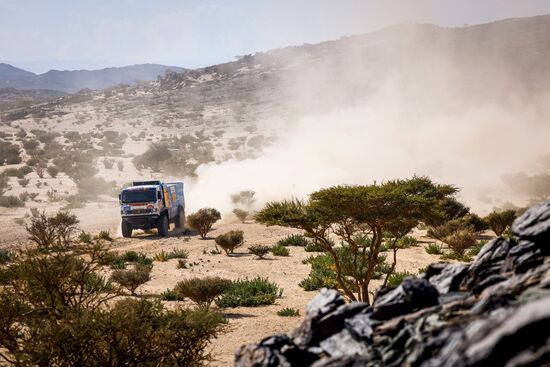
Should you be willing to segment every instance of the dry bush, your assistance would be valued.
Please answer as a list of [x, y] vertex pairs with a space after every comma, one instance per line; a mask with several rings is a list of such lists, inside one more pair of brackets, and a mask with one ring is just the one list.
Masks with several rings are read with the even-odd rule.
[[34, 170], [38, 177], [40, 178], [44, 178], [45, 171], [45, 167], [39, 164], [34, 167]]
[[508, 227], [511, 226], [516, 217], [516, 210], [504, 210], [506, 211], [498, 212], [494, 211], [485, 217], [484, 220], [497, 236], [501, 236]]
[[202, 239], [205, 239], [208, 233], [211, 229], [214, 223], [221, 219], [221, 215], [219, 211], [213, 208], [202, 208], [196, 212], [187, 216], [187, 224], [198, 232]]
[[230, 280], [217, 277], [208, 277], [204, 278], [194, 278], [188, 279], [178, 282], [174, 289], [175, 292], [180, 296], [189, 298], [197, 304], [209, 307], [215, 299], [221, 295], [230, 287], [232, 283]]
[[249, 216], [249, 212], [245, 210], [237, 208], [233, 210], [233, 214], [243, 223], [245, 223], [246, 218]]
[[133, 269], [116, 270], [111, 274], [110, 281], [114, 282], [127, 289], [132, 295], [137, 296], [135, 290], [141, 285], [145, 283], [150, 280], [151, 266], [137, 264]]
[[237, 230], [233, 230], [218, 236], [215, 239], [216, 245], [220, 246], [226, 253], [228, 255], [233, 254], [235, 249], [242, 245], [244, 241], [243, 231]]
[[248, 248], [248, 249], [250, 253], [256, 256], [260, 259], [263, 259], [271, 250], [272, 249], [268, 246], [262, 245], [253, 245]]
[[0, 174], [0, 196], [4, 195], [10, 188], [10, 187], [7, 175], [3, 174]]
[[251, 190], [245, 190], [231, 195], [231, 199], [234, 205], [235, 204], [241, 204], [245, 206], [246, 207], [250, 207], [255, 201], [255, 192]]
[[461, 229], [444, 238], [444, 241], [449, 247], [455, 256], [459, 257], [463, 257], [466, 251], [467, 250], [475, 245], [477, 241], [476, 236], [474, 231], [467, 229]]
[[22, 160], [20, 156], [20, 150], [19, 146], [5, 141], [0, 141], [0, 165], [4, 165], [17, 164], [21, 163]]

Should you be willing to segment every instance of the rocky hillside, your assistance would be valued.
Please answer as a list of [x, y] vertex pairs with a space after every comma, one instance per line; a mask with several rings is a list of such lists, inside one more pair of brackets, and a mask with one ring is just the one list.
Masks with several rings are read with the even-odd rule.
[[182, 72], [184, 68], [154, 64], [147, 64], [107, 68], [99, 70], [81, 70], [67, 71], [51, 70], [45, 73], [38, 75], [12, 66], [7, 64], [0, 64], [0, 88], [13, 88], [21, 90], [43, 89], [48, 90], [52, 90], [69, 93], [78, 91], [82, 89], [103, 89], [122, 84], [133, 84], [139, 82], [156, 80], [158, 76], [163, 76], [167, 71]]
[[381, 289], [372, 306], [362, 303], [346, 303], [336, 291], [325, 289], [309, 303], [305, 320], [293, 333], [269, 337], [256, 344], [245, 345], [237, 351], [235, 365], [239, 367], [300, 366], [324, 367], [369, 366], [544, 366], [550, 365], [550, 342], [548, 330], [550, 326], [550, 201], [531, 208], [512, 225], [512, 239], [497, 238], [484, 246], [474, 261], [470, 265], [439, 263], [429, 266], [424, 274], [417, 278], [407, 278], [398, 287]]

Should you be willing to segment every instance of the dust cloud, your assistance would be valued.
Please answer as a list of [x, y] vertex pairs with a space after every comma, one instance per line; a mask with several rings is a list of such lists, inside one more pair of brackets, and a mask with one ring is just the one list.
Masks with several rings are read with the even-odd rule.
[[[255, 190], [258, 207], [267, 201], [293, 197], [303, 198], [317, 189], [337, 184], [365, 184], [415, 175], [427, 175], [438, 182], [454, 184], [461, 189], [459, 197], [481, 215], [511, 198], [500, 178], [503, 174], [534, 169], [537, 158], [549, 153], [550, 124], [547, 118], [550, 112], [550, 95], [539, 92], [530, 92], [529, 82], [516, 68], [513, 59], [503, 60], [496, 45], [484, 55], [474, 44], [458, 57], [460, 49], [454, 45], [458, 36], [444, 38], [435, 49], [424, 34], [410, 34], [410, 28], [396, 29], [375, 37], [389, 41], [369, 53], [371, 38], [347, 41], [345, 50], [339, 49], [337, 54], [346, 56], [312, 63], [287, 73], [278, 92], [285, 98], [288, 105], [300, 106], [305, 113], [294, 115], [289, 121], [269, 122], [278, 132], [278, 141], [256, 158], [201, 166], [198, 171], [198, 180], [188, 183], [189, 204], [194, 209], [205, 206], [214, 206], [226, 212], [234, 208], [229, 195], [242, 190]], [[386, 56], [390, 66], [380, 62], [373, 65], [370, 59], [379, 59]], [[394, 39], [397, 32], [407, 32], [406, 37]], [[424, 27], [422, 31], [433, 34], [434, 29]]]

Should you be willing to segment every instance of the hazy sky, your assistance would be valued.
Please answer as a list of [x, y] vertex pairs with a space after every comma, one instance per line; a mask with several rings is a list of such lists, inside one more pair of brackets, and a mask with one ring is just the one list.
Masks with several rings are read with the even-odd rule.
[[142, 63], [159, 63], [193, 68], [231, 60], [235, 56], [290, 45], [318, 42], [352, 34], [363, 33], [404, 22], [431, 23], [446, 26], [457, 26], [482, 23], [505, 18], [537, 15], [550, 13], [550, 1], [546, 0], [271, 0], [43, 0], [0, 0], [0, 61], [7, 62], [34, 72], [44, 72], [50, 69], [87, 69]]

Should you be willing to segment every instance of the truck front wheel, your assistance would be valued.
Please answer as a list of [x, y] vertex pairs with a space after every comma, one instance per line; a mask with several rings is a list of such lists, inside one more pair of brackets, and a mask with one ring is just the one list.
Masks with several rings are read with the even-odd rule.
[[123, 237], [128, 238], [132, 236], [132, 232], [133, 228], [132, 229], [132, 224], [124, 220], [123, 220], [121, 225], [121, 229]]
[[161, 237], [166, 237], [168, 234], [169, 226], [168, 217], [165, 215], [163, 215], [163, 216], [159, 218], [157, 226], [158, 231], [158, 235]]

